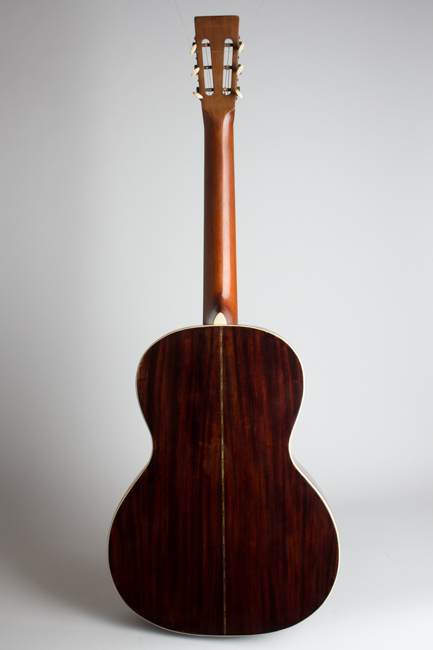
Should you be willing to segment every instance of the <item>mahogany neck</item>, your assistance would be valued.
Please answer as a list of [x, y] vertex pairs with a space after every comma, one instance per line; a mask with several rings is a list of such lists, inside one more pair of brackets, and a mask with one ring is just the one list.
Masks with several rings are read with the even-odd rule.
[[221, 312], [228, 323], [237, 324], [238, 320], [237, 309], [236, 239], [235, 228], [234, 148], [233, 138], [234, 108], [225, 114], [212, 117], [203, 109], [205, 140], [204, 216], [204, 275], [203, 324], [212, 324], [217, 314]]

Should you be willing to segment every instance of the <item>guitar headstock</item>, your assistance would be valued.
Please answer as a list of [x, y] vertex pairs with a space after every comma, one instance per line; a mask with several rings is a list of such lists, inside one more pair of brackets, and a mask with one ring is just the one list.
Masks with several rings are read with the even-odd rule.
[[238, 56], [242, 46], [239, 40], [239, 16], [206, 16], [195, 18], [196, 37], [191, 52], [197, 54], [197, 63], [192, 74], [198, 78], [198, 88], [194, 94], [201, 100], [203, 110], [213, 118], [222, 117], [234, 108], [237, 97], [242, 97], [237, 84], [238, 76], [244, 67], [238, 65]]

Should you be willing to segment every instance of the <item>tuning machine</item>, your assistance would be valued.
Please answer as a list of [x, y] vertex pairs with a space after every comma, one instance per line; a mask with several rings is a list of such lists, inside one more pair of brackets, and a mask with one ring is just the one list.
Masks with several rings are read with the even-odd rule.
[[[190, 50], [190, 55], [194, 55], [196, 53], [197, 49], [197, 44], [195, 40], [194, 40], [192, 44], [192, 46]], [[204, 99], [203, 98], [199, 91], [199, 87], [195, 88], [197, 89], [193, 93], [194, 96], [200, 100]], [[200, 69], [197, 64], [196, 64], [192, 73], [191, 74], [192, 77], [196, 76], [199, 72]]]
[[[244, 69], [244, 65], [243, 64], [239, 64], [236, 70], [236, 74], [238, 78], [242, 73]], [[242, 53], [245, 45], [242, 41], [239, 41], [238, 55]], [[240, 86], [236, 87], [235, 92], [238, 98], [242, 99], [243, 97], [239, 87]]]

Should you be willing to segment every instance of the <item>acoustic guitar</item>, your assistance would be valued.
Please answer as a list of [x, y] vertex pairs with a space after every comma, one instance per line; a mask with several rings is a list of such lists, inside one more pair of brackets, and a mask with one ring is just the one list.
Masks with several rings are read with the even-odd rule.
[[137, 377], [138, 399], [153, 440], [152, 458], [119, 504], [109, 534], [109, 563], [113, 581], [121, 597], [134, 612], [153, 624], [180, 633], [217, 636], [267, 633], [291, 626], [311, 615], [326, 599], [336, 579], [339, 551], [338, 536], [332, 515], [321, 494], [290, 457], [289, 440], [302, 400], [303, 378], [301, 363], [293, 350], [281, 337], [257, 327], [238, 325], [236, 271], [233, 126], [240, 68], [239, 18], [231, 15], [195, 18], [197, 93], [203, 109], [205, 143], [204, 202], [204, 295], [203, 326], [193, 326], [166, 335], [151, 346], [140, 361]]

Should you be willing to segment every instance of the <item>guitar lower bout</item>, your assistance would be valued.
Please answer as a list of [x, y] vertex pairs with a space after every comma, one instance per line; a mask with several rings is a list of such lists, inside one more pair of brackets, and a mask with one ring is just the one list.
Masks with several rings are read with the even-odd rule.
[[136, 613], [157, 626], [177, 632], [196, 635], [231, 636], [267, 633], [294, 625], [309, 616], [326, 600], [337, 576], [339, 551], [338, 536], [332, 515], [322, 496], [291, 460], [288, 443], [302, 401], [303, 377], [300, 361], [289, 345], [280, 337], [259, 328], [231, 325], [211, 325], [180, 330], [161, 338], [142, 356], [137, 375], [138, 398], [153, 439], [152, 459], [124, 497], [114, 517], [109, 536], [109, 563], [113, 580], [122, 598]]

